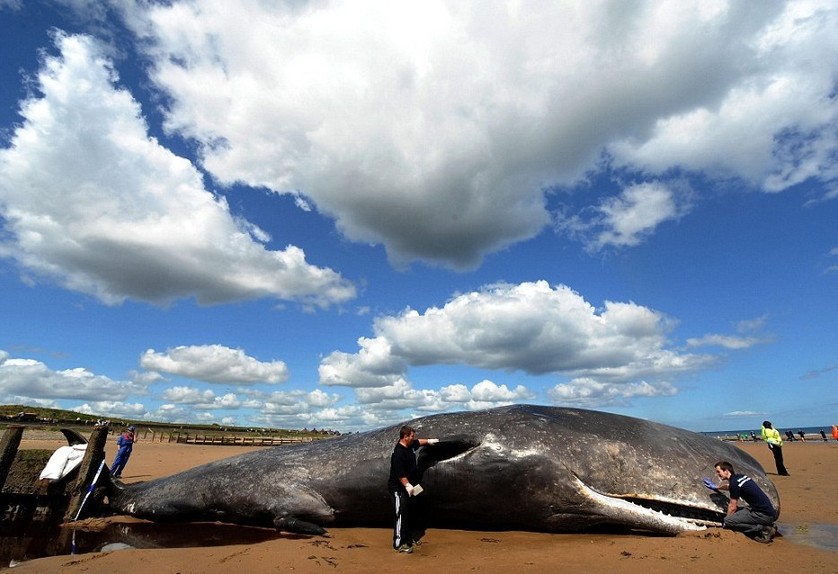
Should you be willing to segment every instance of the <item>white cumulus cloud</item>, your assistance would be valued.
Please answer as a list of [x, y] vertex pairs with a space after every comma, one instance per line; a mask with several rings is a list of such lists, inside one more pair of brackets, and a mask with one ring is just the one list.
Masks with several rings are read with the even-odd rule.
[[768, 341], [765, 339], [753, 336], [738, 336], [715, 334], [709, 334], [698, 338], [688, 338], [686, 342], [689, 347], [714, 346], [718, 346], [729, 349], [745, 349]]
[[668, 381], [679, 374], [696, 370], [712, 361], [711, 357], [681, 352], [667, 343], [670, 320], [659, 312], [628, 302], [608, 302], [599, 310], [565, 285], [553, 287], [542, 281], [515, 285], [500, 284], [454, 297], [441, 308], [431, 307], [423, 313], [408, 309], [399, 315], [378, 317], [374, 323], [375, 338], [359, 338], [360, 351], [356, 355], [336, 350], [320, 362], [320, 384], [354, 387], [358, 403], [381, 409], [447, 410], [451, 408], [481, 408], [533, 399], [535, 395], [522, 385], [512, 389], [487, 380], [468, 388], [461, 384], [447, 385], [436, 391], [415, 388], [407, 379], [407, 369], [436, 364], [458, 364], [509, 372], [521, 371], [529, 374], [570, 376], [572, 381], [554, 386], [548, 396], [557, 403], [596, 405], [624, 404], [634, 397], [675, 394], [677, 388]]
[[140, 362], [141, 366], [148, 370], [176, 375], [211, 383], [236, 384], [245, 384], [264, 383], [275, 384], [285, 382], [289, 375], [286, 364], [281, 361], [262, 362], [248, 355], [241, 349], [234, 349], [220, 345], [197, 345], [195, 346], [179, 346], [160, 353], [150, 348], [141, 355]]
[[588, 249], [596, 251], [609, 246], [626, 247], [638, 245], [662, 223], [682, 217], [691, 209], [691, 193], [676, 186], [666, 185], [656, 181], [632, 185], [627, 187], [617, 196], [606, 198], [583, 215], [574, 215], [559, 218], [558, 227], [574, 236], [580, 237], [587, 245]]
[[192, 296], [205, 303], [271, 297], [324, 306], [355, 297], [355, 288], [334, 271], [309, 265], [302, 250], [292, 245], [281, 251], [268, 250], [264, 244], [269, 238], [263, 231], [233, 216], [224, 200], [205, 189], [200, 172], [187, 160], [175, 155], [149, 136], [141, 108], [128, 91], [118, 87], [116, 73], [100, 46], [90, 37], [55, 34], [60, 56], [46, 57], [36, 81], [39, 94], [21, 103], [22, 122], [15, 130], [8, 147], [0, 150], [0, 212], [6, 232], [0, 243], [0, 256], [15, 259], [24, 274], [53, 279], [68, 288], [93, 295], [110, 304], [129, 298], [161, 303]]
[[187, 404], [197, 409], [235, 409], [241, 406], [241, 402], [234, 393], [227, 393], [221, 396], [216, 395], [212, 390], [181, 386], [176, 386], [165, 389], [162, 395], [163, 400], [182, 405]]
[[76, 406], [69, 409], [79, 413], [111, 417], [115, 419], [122, 418], [131, 418], [129, 419], [143, 418], [147, 419], [147, 408], [141, 403], [129, 403], [122, 401], [106, 401], [93, 401]]
[[407, 367], [438, 364], [464, 364], [482, 368], [525, 372], [537, 375], [552, 373], [585, 374], [625, 381], [641, 376], [668, 374], [694, 369], [705, 363], [706, 357], [680, 353], [667, 347], [668, 318], [654, 310], [632, 303], [607, 301], [602, 309], [597, 309], [565, 285], [551, 287], [544, 281], [515, 285], [501, 284], [457, 296], [440, 308], [430, 307], [423, 313], [409, 309], [399, 315], [378, 317], [373, 324], [376, 338], [359, 338], [360, 351], [354, 355], [337, 351], [321, 360], [320, 377], [322, 384], [368, 387], [389, 385], [403, 376]]
[[0, 351], [0, 396], [4, 402], [15, 403], [27, 402], [28, 400], [55, 399], [105, 400], [120, 401], [137, 394], [144, 394], [146, 389], [145, 385], [124, 381], [115, 380], [107, 376], [96, 374], [83, 367], [58, 370], [54, 370], [41, 361], [24, 358], [10, 358], [8, 352]]
[[673, 395], [677, 393], [677, 389], [669, 383], [664, 381], [652, 383], [645, 381], [641, 381], [619, 384], [601, 381], [591, 378], [577, 378], [565, 384], [559, 384], [548, 390], [548, 394], [555, 403], [562, 405], [591, 408], [596, 407], [619, 405], [625, 405], [632, 399], [638, 397], [649, 397]]
[[[293, 195], [334, 218], [339, 229], [352, 240], [381, 243], [397, 264], [417, 259], [463, 268], [477, 266], [486, 253], [534, 236], [551, 221], [546, 207], [551, 187], [572, 186], [608, 168], [666, 182], [673, 172], [737, 180], [772, 193], [812, 178], [828, 191], [838, 189], [834, 152], [838, 138], [838, 101], [833, 94], [838, 58], [837, 9], [829, 0], [780, 3], [705, 1], [616, 3], [604, 1], [526, 2], [319, 2], [290, 5], [241, 0], [232, 11], [225, 0], [122, 5], [129, 28], [143, 41], [154, 86], [166, 94], [165, 128], [198, 142], [203, 167], [221, 182], [241, 182]], [[628, 195], [600, 207], [606, 228], [598, 242], [631, 245], [679, 212], [664, 196], [635, 198]]]

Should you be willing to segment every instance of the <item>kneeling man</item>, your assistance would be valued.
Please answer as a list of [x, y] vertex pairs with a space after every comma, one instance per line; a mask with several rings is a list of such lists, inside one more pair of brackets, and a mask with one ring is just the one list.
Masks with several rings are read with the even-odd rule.
[[[728, 483], [727, 488], [730, 494], [730, 499], [723, 527], [736, 531], [742, 532], [747, 536], [758, 542], [769, 543], [778, 532], [774, 524], [777, 517], [777, 512], [768, 497], [756, 483], [749, 477], [743, 474], [736, 474], [732, 464], [726, 461], [722, 461], [715, 464], [715, 471], [717, 476]], [[748, 504], [739, 508], [739, 498]], [[725, 488], [721, 485], [716, 488]]]

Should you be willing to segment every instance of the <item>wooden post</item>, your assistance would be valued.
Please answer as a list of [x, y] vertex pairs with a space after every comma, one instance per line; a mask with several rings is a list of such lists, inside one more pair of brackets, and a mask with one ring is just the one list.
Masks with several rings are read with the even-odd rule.
[[24, 426], [9, 426], [0, 440], [0, 491], [5, 484], [6, 479], [13, 463], [23, 434]]
[[[74, 520], [79, 511], [90, 486], [105, 456], [104, 448], [108, 438], [108, 426], [95, 427], [91, 434], [89, 443], [79, 469], [79, 475], [70, 492], [71, 498], [64, 517], [65, 521]], [[102, 469], [103, 473], [109, 471]]]

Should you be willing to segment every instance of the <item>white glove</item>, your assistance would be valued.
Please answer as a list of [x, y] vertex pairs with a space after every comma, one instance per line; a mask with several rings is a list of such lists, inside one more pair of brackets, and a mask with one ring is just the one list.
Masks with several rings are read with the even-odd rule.
[[429, 439], [427, 439], [427, 443], [431, 445], [433, 445], [439, 443], [439, 439], [433, 438]]
[[406, 485], [405, 483], [405, 488], [409, 496], [413, 496], [414, 488], [414, 486], [409, 483], [407, 483]]

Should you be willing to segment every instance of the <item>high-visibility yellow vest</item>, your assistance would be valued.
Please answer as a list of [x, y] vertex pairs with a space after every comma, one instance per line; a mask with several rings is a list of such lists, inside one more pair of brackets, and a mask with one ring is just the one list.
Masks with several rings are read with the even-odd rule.
[[763, 440], [771, 444], [782, 446], [783, 442], [779, 432], [777, 429], [762, 427], [761, 433]]

